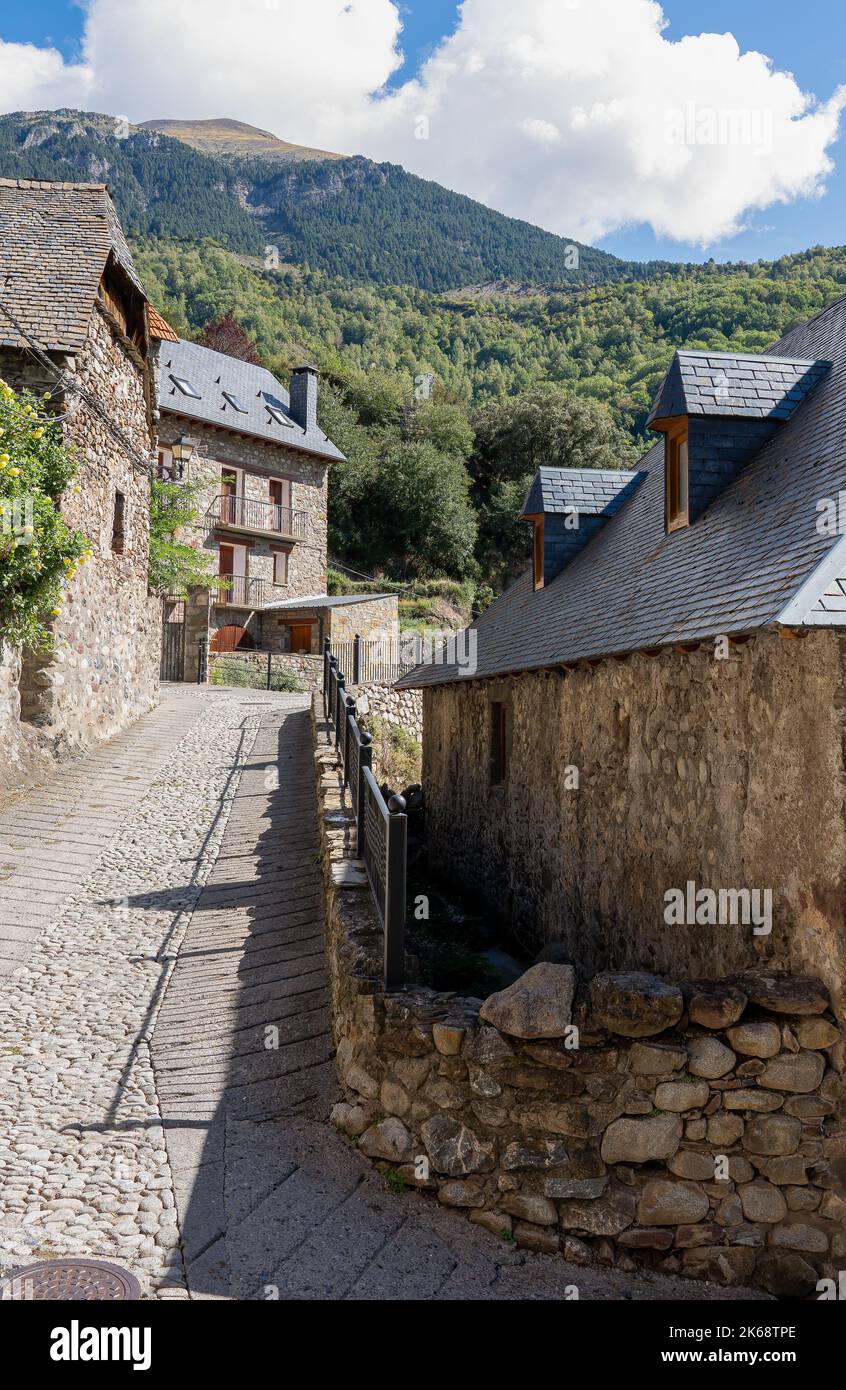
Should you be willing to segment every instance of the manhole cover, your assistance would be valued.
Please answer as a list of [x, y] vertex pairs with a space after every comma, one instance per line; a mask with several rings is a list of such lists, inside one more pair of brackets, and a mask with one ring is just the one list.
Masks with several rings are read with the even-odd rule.
[[130, 1273], [113, 1264], [103, 1261], [84, 1259], [67, 1259], [36, 1263], [20, 1269], [0, 1280], [0, 1300], [36, 1301], [75, 1300], [95, 1301], [136, 1300], [140, 1298], [140, 1284]]

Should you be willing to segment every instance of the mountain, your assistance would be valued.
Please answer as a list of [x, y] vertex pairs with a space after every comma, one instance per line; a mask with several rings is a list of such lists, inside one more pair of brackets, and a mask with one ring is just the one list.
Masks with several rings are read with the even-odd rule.
[[[647, 277], [666, 267], [665, 263], [633, 264], [506, 216], [391, 164], [378, 164], [361, 156], [306, 158], [315, 153], [234, 121], [172, 123], [160, 120], [135, 128], [107, 115], [67, 110], [15, 114], [0, 117], [0, 174], [13, 177], [107, 181], [129, 234], [196, 239], [209, 236], [233, 251], [256, 255], [272, 244], [282, 261], [303, 263], [346, 278], [439, 291], [504, 280], [573, 288]], [[163, 132], [177, 129], [179, 139]], [[290, 153], [280, 160], [280, 146]]]
[[137, 131], [111, 116], [63, 109], [30, 113], [15, 113], [0, 117], [0, 176], [40, 179], [101, 181], [109, 185], [127, 234], [188, 238], [205, 235], [234, 250], [259, 255], [266, 241], [254, 217], [241, 205], [234, 176], [228, 175], [220, 163], [183, 143], [151, 131]]
[[266, 131], [232, 119], [218, 118], [207, 120], [186, 120], [164, 119], [141, 122], [135, 129], [155, 131], [181, 141], [202, 153], [223, 157], [244, 157], [279, 162], [285, 162], [344, 159], [343, 155], [285, 141]]

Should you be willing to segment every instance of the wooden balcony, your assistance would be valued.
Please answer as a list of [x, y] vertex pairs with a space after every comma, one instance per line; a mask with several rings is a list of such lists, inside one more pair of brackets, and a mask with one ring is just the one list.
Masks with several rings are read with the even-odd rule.
[[213, 526], [231, 531], [254, 535], [271, 536], [292, 541], [307, 538], [308, 513], [277, 505], [269, 501], [230, 496], [216, 497], [207, 514], [207, 521]]

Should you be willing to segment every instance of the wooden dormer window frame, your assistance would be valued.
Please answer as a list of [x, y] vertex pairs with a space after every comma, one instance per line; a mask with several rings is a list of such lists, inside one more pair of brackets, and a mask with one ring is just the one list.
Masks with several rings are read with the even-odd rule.
[[669, 423], [665, 436], [665, 523], [667, 534], [689, 526], [689, 498], [688, 421], [686, 417]]
[[545, 544], [544, 529], [544, 516], [543, 514], [526, 518], [532, 522], [533, 530], [533, 545], [532, 549], [533, 571], [533, 584], [534, 592], [544, 588], [544, 548]]

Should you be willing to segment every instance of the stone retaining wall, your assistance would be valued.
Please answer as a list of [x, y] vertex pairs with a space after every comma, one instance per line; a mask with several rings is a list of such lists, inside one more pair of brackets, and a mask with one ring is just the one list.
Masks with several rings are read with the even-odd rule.
[[[418, 988], [386, 996], [380, 985], [382, 933], [365, 880], [348, 861], [354, 850], [354, 829], [316, 701], [316, 757], [324, 852], [329, 970], [339, 1072], [345, 1095], [331, 1118], [370, 1158], [490, 1230], [494, 1235], [583, 1264], [597, 1262], [630, 1271], [640, 1265], [729, 1285], [756, 1286], [783, 1296], [818, 1297], [817, 1283], [846, 1269], [846, 1132], [843, 1077], [844, 1042], [820, 981], [788, 976], [748, 976], [741, 985], [708, 982], [676, 988], [648, 975], [600, 976], [575, 987], [572, 967], [556, 959], [535, 967], [509, 990], [484, 1002]], [[543, 1027], [557, 1036], [518, 1037], [502, 1024], [524, 1032]]]
[[419, 690], [403, 691], [396, 690], [392, 685], [381, 683], [369, 683], [349, 687], [349, 693], [355, 697], [357, 713], [381, 720], [390, 725], [402, 727], [418, 742], [422, 742], [423, 714], [422, 694]]

